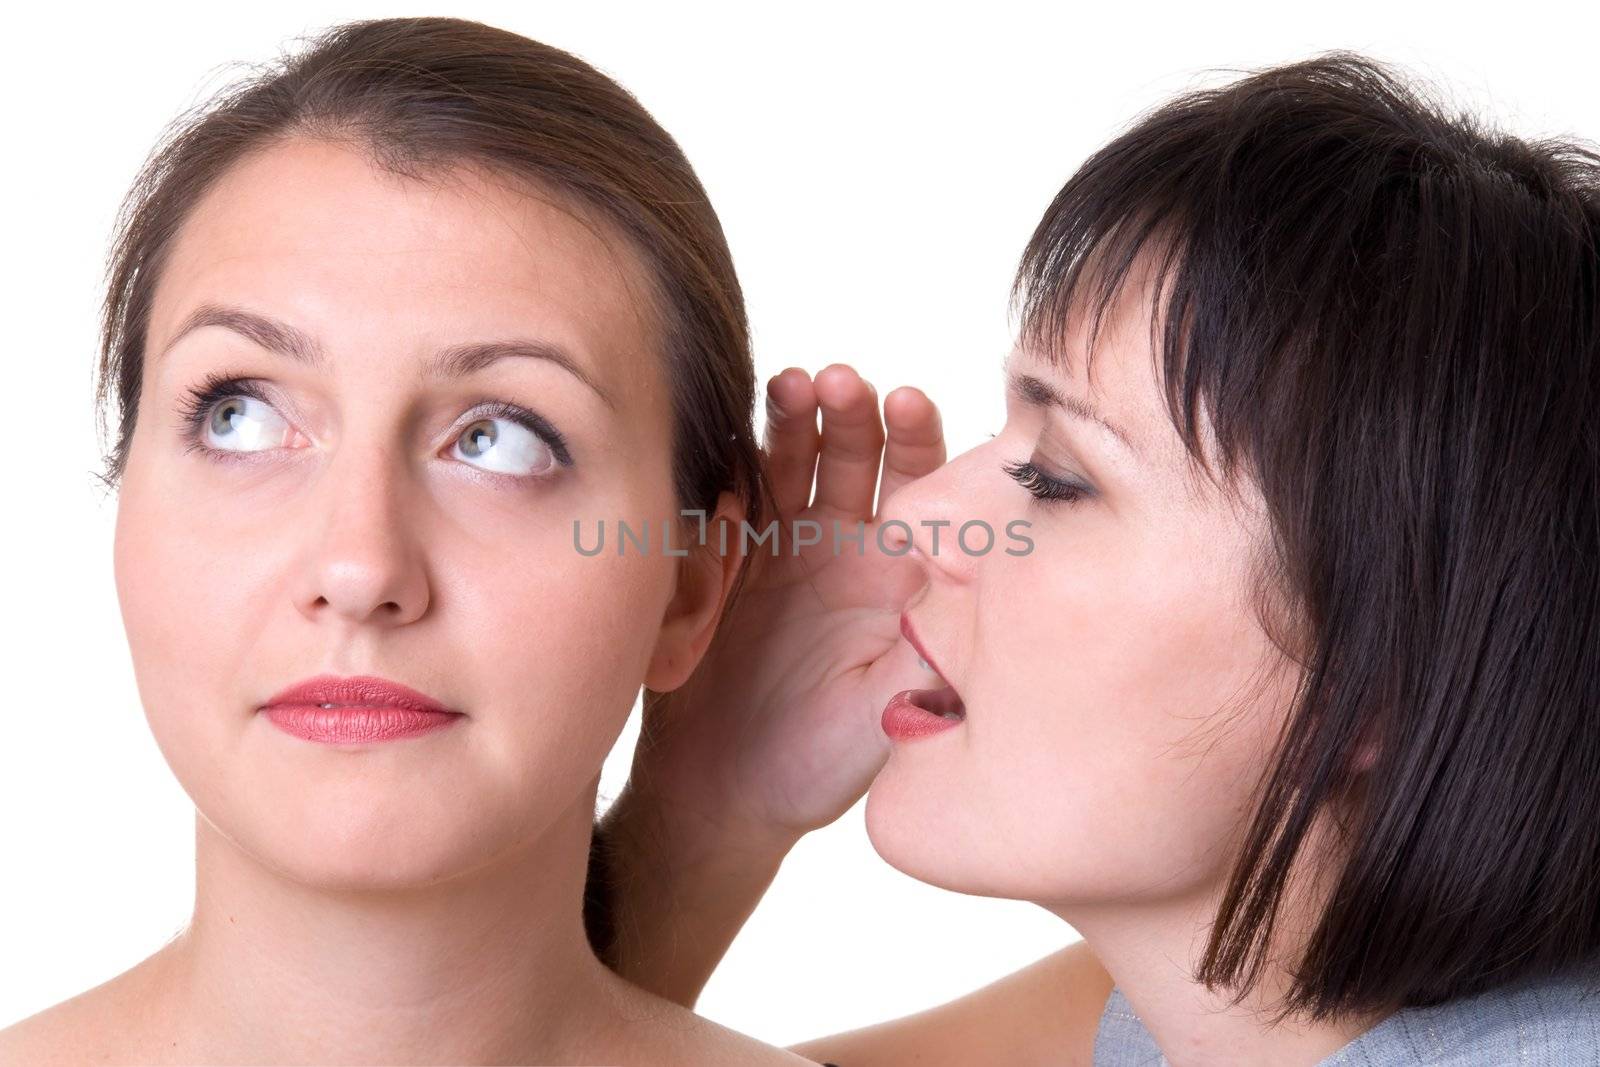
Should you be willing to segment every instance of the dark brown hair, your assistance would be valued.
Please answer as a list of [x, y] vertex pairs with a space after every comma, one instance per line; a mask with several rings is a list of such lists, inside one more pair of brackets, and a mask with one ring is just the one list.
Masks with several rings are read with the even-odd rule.
[[328, 29], [299, 54], [284, 57], [177, 120], [152, 153], [121, 207], [108, 272], [96, 400], [104, 437], [107, 400], [114, 396], [120, 418], [102, 479], [112, 487], [121, 477], [136, 419], [152, 295], [174, 237], [191, 208], [228, 168], [246, 156], [292, 136], [330, 139], [358, 148], [393, 173], [423, 180], [468, 164], [571, 195], [617, 228], [638, 250], [654, 279], [663, 333], [661, 354], [672, 396], [674, 484], [680, 507], [713, 510], [719, 491], [733, 491], [755, 515], [763, 504], [764, 486], [752, 424], [755, 384], [746, 314], [723, 231], [702, 187], [678, 145], [628, 92], [590, 65], [561, 50], [479, 22], [429, 16], [352, 22]]
[[[1321, 871], [1327, 896], [1296, 956], [1282, 1010], [1324, 1018], [1442, 1002], [1595, 957], [1600, 945], [1600, 155], [1585, 143], [1515, 138], [1443, 105], [1381, 63], [1340, 50], [1183, 95], [1151, 112], [1089, 159], [1059, 192], [1027, 246], [1016, 281], [1026, 342], [1058, 359], [1069, 321], [1093, 308], [1090, 337], [1141, 253], [1159, 267], [1149, 326], [1171, 417], [1192, 459], [1210, 470], [1196, 420], [1204, 408], [1225, 473], [1244, 472], [1262, 493], [1273, 527], [1269, 570], [1299, 618], [1286, 648], [1304, 671], [1196, 975], [1243, 994], [1259, 980], [1297, 855]], [[1321, 825], [1333, 827], [1334, 848], [1307, 848]]]

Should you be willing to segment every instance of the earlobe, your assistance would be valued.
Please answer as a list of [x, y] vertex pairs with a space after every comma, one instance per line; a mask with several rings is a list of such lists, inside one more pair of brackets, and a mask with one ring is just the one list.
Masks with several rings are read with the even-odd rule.
[[[698, 544], [699, 522], [687, 520], [695, 530], [689, 541], [689, 554], [679, 559], [676, 587], [663, 616], [661, 628], [644, 680], [645, 688], [659, 693], [676, 689], [688, 679], [708, 648], [743, 560], [735, 548], [740, 542], [735, 530], [746, 512], [735, 494], [724, 492], [719, 495], [716, 511], [705, 519], [705, 545]], [[719, 527], [725, 523], [730, 529], [726, 538], [719, 535]], [[723, 543], [730, 547], [726, 553], [720, 549]]]

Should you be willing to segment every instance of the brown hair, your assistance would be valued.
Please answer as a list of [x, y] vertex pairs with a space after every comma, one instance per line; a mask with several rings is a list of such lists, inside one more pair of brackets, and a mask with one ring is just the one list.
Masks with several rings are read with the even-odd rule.
[[[1301, 855], [1325, 865], [1326, 903], [1297, 954], [1283, 1008], [1321, 1018], [1440, 1003], [1596, 958], [1600, 942], [1600, 373], [1600, 150], [1573, 139], [1524, 140], [1446, 107], [1394, 68], [1337, 50], [1178, 97], [1149, 112], [1086, 162], [1059, 192], [1028, 244], [1017, 279], [1027, 341], [1059, 358], [1068, 324], [1092, 313], [1091, 335], [1143, 249], [1162, 267], [1149, 321], [1171, 419], [1193, 459], [1207, 467], [1198, 414], [1209, 416], [1224, 473], [1245, 472], [1259, 489], [1273, 520], [1272, 564], [1299, 616], [1301, 681], [1195, 977], [1245, 994], [1260, 978]], [[1316, 832], [1325, 814], [1337, 832], [1325, 856]]]
[[680, 507], [713, 510], [720, 491], [733, 491], [754, 514], [765, 498], [752, 422], [755, 382], [745, 308], [723, 231], [696, 176], [678, 145], [627, 91], [588, 64], [563, 51], [483, 23], [453, 18], [425, 17], [357, 21], [330, 28], [299, 55], [286, 56], [178, 119], [152, 153], [121, 206], [108, 270], [95, 398], [103, 440], [107, 400], [114, 391], [119, 425], [101, 480], [113, 488], [121, 478], [136, 420], [152, 296], [174, 236], [202, 194], [241, 158], [295, 135], [334, 140], [360, 148], [390, 172], [414, 178], [444, 175], [454, 166], [473, 165], [569, 194], [620, 229], [641, 254], [655, 282], [666, 371], [672, 399], [674, 483]]

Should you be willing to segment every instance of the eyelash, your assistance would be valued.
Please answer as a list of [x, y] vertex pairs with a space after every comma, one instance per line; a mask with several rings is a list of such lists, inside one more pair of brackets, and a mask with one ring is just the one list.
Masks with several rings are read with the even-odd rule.
[[205, 421], [210, 417], [212, 406], [226, 399], [242, 396], [252, 398], [265, 403], [269, 402], [257, 384], [248, 379], [212, 374], [188, 391], [178, 410], [184, 428], [185, 452], [200, 452], [222, 461], [235, 461], [246, 458], [243, 454], [212, 448], [203, 443], [202, 433]]
[[1089, 494], [1089, 490], [1082, 486], [1062, 480], [1046, 473], [1029, 461], [1002, 464], [1002, 469], [1037, 499], [1047, 502], [1072, 503]]
[[[245, 454], [210, 447], [203, 443], [202, 431], [214, 405], [226, 399], [243, 396], [268, 404], [272, 403], [257, 383], [250, 379], [212, 373], [186, 394], [179, 409], [187, 443], [185, 450], [208, 453], [216, 458], [230, 461], [245, 458]], [[572, 467], [573, 459], [564, 435], [540, 415], [517, 405], [497, 400], [487, 400], [475, 406], [473, 422], [488, 418], [503, 418], [517, 423], [536, 435], [548, 446], [557, 462], [564, 467]]]
[[571, 452], [564, 436], [542, 416], [521, 406], [498, 400], [487, 400], [474, 407], [474, 422], [487, 418], [503, 418], [521, 425], [537, 436], [550, 448], [555, 459], [562, 467], [571, 467], [573, 463]]

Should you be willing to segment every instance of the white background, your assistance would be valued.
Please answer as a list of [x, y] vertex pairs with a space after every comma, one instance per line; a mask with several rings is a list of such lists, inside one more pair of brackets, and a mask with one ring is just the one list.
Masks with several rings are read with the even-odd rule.
[[[803, 5], [702, 6], [526, 3], [376, 6], [282, 1], [261, 5], [133, 5], [8, 16], [4, 93], [7, 134], [3, 427], [5, 593], [0, 758], [0, 1027], [106, 980], [150, 954], [186, 923], [193, 896], [192, 808], [151, 740], [138, 701], [112, 584], [110, 535], [116, 502], [99, 491], [91, 390], [101, 276], [114, 210], [162, 127], [187, 107], [297, 36], [349, 18], [446, 13], [488, 21], [578, 53], [630, 88], [685, 148], [720, 212], [747, 295], [762, 380], [786, 366], [856, 361], [880, 389], [917, 383], [943, 404], [953, 453], [979, 443], [1003, 421], [998, 369], [1011, 335], [1005, 295], [1016, 258], [1045, 205], [1076, 164], [1141, 111], [1184, 88], [1225, 78], [1206, 69], [1278, 63], [1339, 46], [1398, 62], [1521, 132], [1600, 137], [1592, 5], [1412, 8], [1397, 3], [1242, 6], [1159, 3], [1024, 7], [989, 2], [952, 8]], [[920, 884], [882, 864], [864, 837], [861, 806], [799, 847], [700, 1002], [705, 1015], [770, 1041], [786, 1043], [914, 1011], [962, 993], [1075, 939], [1070, 929], [1028, 904], [958, 897]], [[602, 796], [615, 795], [637, 730], [634, 720], [608, 764]]]

